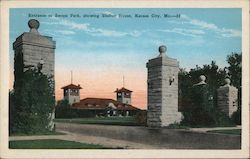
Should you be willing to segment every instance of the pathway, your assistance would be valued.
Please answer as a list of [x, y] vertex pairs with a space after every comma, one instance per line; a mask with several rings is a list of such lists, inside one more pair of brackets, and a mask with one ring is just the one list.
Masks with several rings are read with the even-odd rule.
[[161, 128], [163, 129], [155, 129], [146, 127], [126, 126], [102, 125], [75, 124], [72, 123], [56, 123], [56, 127], [57, 131], [65, 133], [65, 135], [56, 135], [34, 136], [14, 136], [10, 137], [10, 141], [13, 140], [26, 140], [49, 139], [57, 139], [73, 141], [84, 143], [94, 144], [98, 144], [107, 147], [116, 148], [139, 149], [239, 149], [241, 144], [241, 137], [236, 135], [230, 135], [209, 133], [205, 133], [205, 131], [217, 129], [236, 129], [234, 128], [193, 128], [189, 130], [171, 129]]
[[103, 137], [90, 136], [81, 134], [75, 134], [70, 132], [64, 131], [59, 131], [66, 134], [64, 135], [48, 135], [30, 136], [11, 136], [9, 139], [9, 141], [23, 140], [31, 140], [50, 139], [55, 139], [73, 141], [83, 143], [94, 144], [101, 145], [106, 147], [115, 148], [137, 149], [145, 148], [146, 149], [154, 149], [161, 148], [153, 145], [142, 144], [129, 141], [113, 139], [109, 138]]
[[241, 146], [241, 136], [235, 135], [220, 134], [210, 133], [205, 133], [204, 130], [206, 129], [183, 130], [177, 129], [157, 128], [153, 128], [134, 126], [126, 126], [104, 125], [99, 125], [64, 123], [56, 123], [57, 130], [64, 131], [72, 133], [79, 135], [84, 135], [96, 137], [101, 137], [118, 140], [129, 142], [137, 143], [145, 145], [145, 147], [140, 146], [141, 149], [147, 148], [146, 145], [150, 145], [152, 148], [173, 149], [239, 149]]
[[241, 126], [238, 126], [234, 127], [221, 127], [207, 128], [189, 128], [190, 131], [201, 132], [206, 132], [214, 130], [226, 130], [237, 129], [241, 129]]

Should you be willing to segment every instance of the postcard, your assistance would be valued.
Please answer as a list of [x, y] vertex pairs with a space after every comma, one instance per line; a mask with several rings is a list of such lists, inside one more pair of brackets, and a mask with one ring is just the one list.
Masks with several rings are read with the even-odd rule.
[[59, 1], [17, 1], [1, 1], [1, 90], [1, 158], [249, 158], [249, 152], [249, 49], [249, 1], [245, 0], [233, 1], [174, 1], [162, 0], [155, 2], [150, 0], [128, 1]]

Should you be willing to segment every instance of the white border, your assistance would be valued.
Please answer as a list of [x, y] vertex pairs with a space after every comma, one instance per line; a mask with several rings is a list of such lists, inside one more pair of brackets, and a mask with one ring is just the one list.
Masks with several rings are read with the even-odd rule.
[[[0, 119], [1, 124], [0, 131], [1, 139], [0, 137], [1, 145], [0, 158], [169, 158], [167, 157], [176, 158], [199, 158], [203, 157], [210, 158], [249, 158], [249, 60], [250, 62], [249, 53], [249, 0], [222, 0], [218, 1], [214, 0], [133, 0], [102, 0], [62, 1], [58, 0], [54, 1], [35, 1], [31, 0], [25, 1], [11, 0], [13, 1], [0, 1], [1, 7], [1, 11], [0, 16], [1, 20], [0, 31], [1, 52], [0, 61], [0, 76], [1, 80], [0, 91], [1, 94], [0, 99]], [[9, 8], [35, 8], [33, 7], [40, 8], [242, 8], [242, 50], [243, 54], [242, 63], [243, 68], [242, 73], [242, 98], [244, 99], [242, 102], [242, 150], [82, 150], [72, 150], [68, 149], [58, 150], [8, 150], [8, 97], [9, 75]]]

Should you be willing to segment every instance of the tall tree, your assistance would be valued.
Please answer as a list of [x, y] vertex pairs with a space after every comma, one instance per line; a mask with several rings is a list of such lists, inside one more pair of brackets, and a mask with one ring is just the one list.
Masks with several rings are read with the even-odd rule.
[[232, 86], [233, 84], [236, 88], [241, 89], [242, 72], [242, 54], [240, 53], [230, 53], [232, 54], [227, 56], [227, 61], [229, 65], [228, 70], [228, 74], [231, 80]]

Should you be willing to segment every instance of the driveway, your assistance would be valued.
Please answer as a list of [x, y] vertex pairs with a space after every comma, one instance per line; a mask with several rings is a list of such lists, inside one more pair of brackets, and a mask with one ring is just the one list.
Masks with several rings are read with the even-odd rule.
[[75, 138], [82, 138], [80, 139], [87, 142], [97, 143], [99, 142], [103, 145], [114, 145], [114, 147], [124, 147], [129, 148], [152, 149], [209, 149], [240, 149], [241, 145], [241, 137], [236, 135], [217, 134], [201, 132], [197, 132], [192, 130], [168, 129], [164, 128], [159, 129], [146, 127], [126, 126], [100, 125], [77, 124], [69, 123], [56, 123], [56, 129], [67, 133], [72, 135], [68, 139], [72, 139], [72, 136], [79, 136]]

